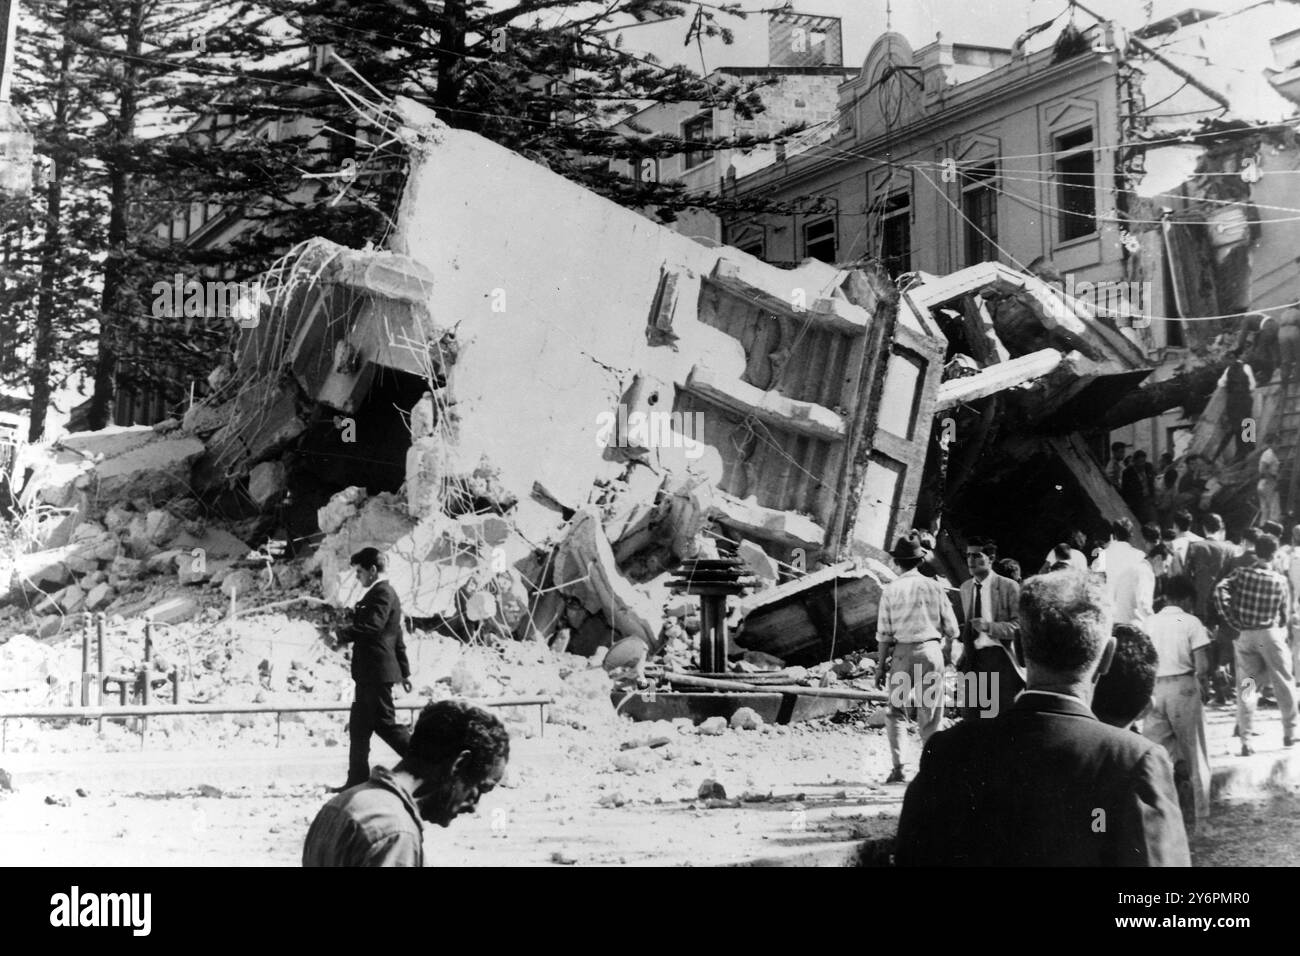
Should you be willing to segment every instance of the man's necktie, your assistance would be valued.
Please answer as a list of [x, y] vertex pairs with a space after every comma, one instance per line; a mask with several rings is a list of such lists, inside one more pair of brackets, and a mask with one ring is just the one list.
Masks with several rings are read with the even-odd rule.
[[974, 594], [974, 601], [972, 613], [972, 620], [978, 619], [982, 617], [982, 588], [981, 583], [977, 579], [975, 583]]

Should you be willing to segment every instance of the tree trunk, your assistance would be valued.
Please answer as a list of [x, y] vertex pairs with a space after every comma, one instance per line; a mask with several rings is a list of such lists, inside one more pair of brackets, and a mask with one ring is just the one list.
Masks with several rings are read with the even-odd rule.
[[463, 0], [445, 0], [441, 20], [437, 59], [437, 84], [435, 92], [435, 107], [442, 121], [453, 127], [462, 127], [457, 111], [460, 85], [465, 53], [466, 8]]
[[115, 142], [109, 158], [110, 208], [108, 243], [101, 308], [102, 314], [93, 394], [88, 414], [88, 423], [91, 430], [101, 429], [112, 422], [112, 407], [116, 394], [121, 330], [125, 319], [123, 297], [127, 274], [128, 207], [132, 145], [137, 109], [138, 64], [142, 48], [143, 0], [132, 0], [130, 8], [119, 112], [115, 125]]
[[1227, 367], [1227, 360], [1221, 360], [1177, 375], [1170, 379], [1135, 389], [1114, 405], [1097, 424], [1099, 430], [1112, 430], [1159, 415], [1174, 408], [1185, 407], [1191, 415], [1199, 412], [1215, 389], [1217, 381]]
[[[42, 252], [33, 354], [33, 364], [30, 374], [32, 400], [30, 410], [28, 442], [37, 442], [43, 437], [47, 412], [51, 395], [51, 370], [57, 338], [55, 326], [56, 316], [56, 292], [64, 249], [62, 226], [63, 181], [68, 171], [69, 152], [65, 143], [52, 150], [52, 170], [46, 198], [45, 237]], [[71, 28], [77, 17], [75, 0], [69, 0], [66, 6], [54, 116], [56, 135], [66, 136], [69, 107], [69, 74], [73, 51]]]

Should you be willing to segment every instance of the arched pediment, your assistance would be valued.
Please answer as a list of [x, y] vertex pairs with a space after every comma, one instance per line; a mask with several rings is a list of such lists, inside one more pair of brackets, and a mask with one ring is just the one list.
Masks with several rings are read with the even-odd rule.
[[898, 33], [890, 31], [881, 35], [872, 46], [863, 64], [860, 77], [871, 82], [878, 80], [888, 66], [915, 66], [914, 52], [905, 37]]

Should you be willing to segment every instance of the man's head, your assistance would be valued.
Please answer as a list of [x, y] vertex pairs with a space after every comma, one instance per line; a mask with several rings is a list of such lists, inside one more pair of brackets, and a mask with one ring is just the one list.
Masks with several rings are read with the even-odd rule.
[[1142, 525], [1141, 530], [1142, 537], [1148, 546], [1153, 546], [1159, 543], [1161, 539], [1160, 529], [1155, 523], [1149, 522]]
[[1181, 509], [1174, 513], [1173, 518], [1174, 525], [1181, 534], [1190, 531], [1193, 519], [1189, 510]]
[[386, 558], [377, 548], [369, 547], [360, 550], [352, 555], [350, 561], [351, 566], [355, 568], [358, 579], [363, 586], [368, 587], [374, 583], [384, 571], [386, 567]]
[[413, 795], [422, 819], [446, 827], [460, 813], [473, 812], [481, 795], [492, 790], [503, 777], [509, 754], [509, 737], [501, 721], [489, 711], [463, 701], [447, 700], [431, 703], [422, 710], [412, 734], [408, 753], [395, 769], [408, 772], [419, 781]]
[[1100, 576], [1077, 570], [1064, 570], [1037, 576], [1026, 581], [1021, 590], [1019, 604], [1021, 629], [1019, 651], [1027, 666], [1029, 687], [1089, 685], [1106, 669], [1115, 643], [1111, 635], [1113, 609]]
[[1256, 549], [1257, 540], [1261, 532], [1258, 528], [1249, 528], [1242, 532], [1241, 539], [1241, 545], [1245, 553], [1253, 553]]
[[1111, 454], [1113, 459], [1118, 461], [1123, 459], [1125, 455], [1126, 444], [1122, 442], [1113, 442], [1111, 445]]
[[1264, 532], [1276, 538], [1280, 541], [1283, 534], [1283, 527], [1280, 522], [1272, 521], [1267, 521], [1262, 524], [1261, 529]]
[[1176, 575], [1169, 578], [1165, 583], [1164, 594], [1167, 604], [1175, 605], [1189, 612], [1195, 604], [1196, 594], [1195, 586], [1189, 576], [1184, 575]]
[[966, 550], [967, 568], [973, 576], [982, 580], [992, 571], [992, 564], [996, 557], [996, 548], [988, 539], [974, 538], [968, 544]]
[[1132, 536], [1133, 528], [1132, 520], [1122, 517], [1112, 521], [1109, 526], [1111, 538], [1116, 541], [1123, 542], [1129, 542]]
[[1068, 563], [1072, 557], [1070, 545], [1064, 541], [1056, 545], [1053, 550], [1053, 559], [1058, 562], [1064, 562]]
[[899, 538], [890, 554], [899, 568], [905, 573], [919, 567], [926, 558], [926, 553], [919, 540], [909, 534]]
[[1146, 462], [1147, 456], [1145, 451], [1141, 450], [1136, 450], [1132, 455], [1132, 459], [1133, 463], [1140, 466]]
[[1152, 697], [1156, 681], [1158, 654], [1150, 638], [1140, 629], [1132, 625], [1115, 624], [1112, 632], [1115, 642], [1115, 650], [1108, 669], [1097, 682], [1092, 701], [1092, 711], [1102, 721], [1116, 727], [1127, 727], [1140, 717]]
[[1293, 545], [1300, 546], [1300, 524], [1293, 525], [1291, 537]]
[[1207, 538], [1222, 540], [1224, 533], [1224, 523], [1222, 517], [1217, 513], [1210, 512], [1205, 515], [1203, 521], [1203, 527]]
[[1272, 562], [1279, 546], [1278, 539], [1272, 535], [1262, 533], [1257, 536], [1254, 548], [1254, 552], [1257, 562], [1263, 563]]

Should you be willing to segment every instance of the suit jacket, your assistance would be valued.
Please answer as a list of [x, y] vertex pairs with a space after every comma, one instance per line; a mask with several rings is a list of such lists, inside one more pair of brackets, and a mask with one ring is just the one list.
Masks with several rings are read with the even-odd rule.
[[[1019, 596], [1019, 586], [1009, 578], [990, 572], [993, 607], [982, 607], [982, 617], [993, 621], [990, 636], [996, 640], [1009, 643], [1019, 632], [1018, 602]], [[963, 623], [970, 621], [973, 615], [976, 579], [972, 577], [962, 583], [960, 587]]]
[[1190, 859], [1171, 764], [1164, 748], [1133, 732], [1101, 723], [1080, 700], [1058, 696], [1025, 692], [1010, 709], [995, 719], [966, 721], [931, 737], [923, 752], [918, 773], [907, 790], [901, 813], [895, 851], [897, 865], [1107, 866], [1190, 866]]
[[1191, 578], [1196, 591], [1195, 613], [1204, 623], [1211, 624], [1218, 620], [1214, 609], [1213, 592], [1215, 584], [1230, 571], [1237, 554], [1237, 547], [1226, 541], [1208, 539], [1192, 542], [1188, 545], [1185, 567], [1187, 573]]
[[400, 601], [395, 591], [387, 581], [382, 580], [375, 583], [356, 605], [352, 624], [339, 632], [339, 644], [354, 643], [351, 670], [353, 679], [358, 683], [375, 683], [390, 684], [409, 679], [410, 670], [402, 634], [402, 617]]

